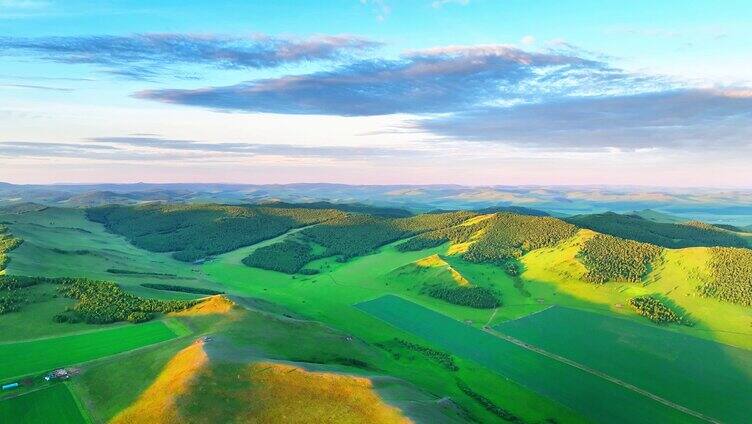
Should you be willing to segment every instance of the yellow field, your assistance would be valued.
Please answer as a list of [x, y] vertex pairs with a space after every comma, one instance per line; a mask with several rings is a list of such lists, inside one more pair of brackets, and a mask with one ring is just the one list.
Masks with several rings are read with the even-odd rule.
[[117, 424], [147, 423], [152, 424], [168, 424], [185, 422], [180, 415], [176, 403], [178, 398], [190, 390], [190, 383], [209, 361], [201, 343], [197, 342], [179, 352], [166, 366], [154, 382], [139, 398], [135, 403], [117, 415], [110, 423]]

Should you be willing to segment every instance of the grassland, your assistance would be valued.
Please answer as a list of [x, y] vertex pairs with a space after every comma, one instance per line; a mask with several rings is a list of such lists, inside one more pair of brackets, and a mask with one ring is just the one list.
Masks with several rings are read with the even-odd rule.
[[536, 314], [503, 323], [495, 327], [498, 331], [603, 372], [679, 404], [684, 405], [724, 422], [744, 422], [748, 413], [738, 406], [752, 403], [752, 352], [665, 330], [656, 326], [642, 325], [633, 321], [591, 312], [561, 307], [553, 307]]
[[[232, 410], [231, 388], [249, 394], [250, 377], [235, 387], [229, 378], [249, 370], [248, 363], [285, 361], [301, 373], [331, 373], [368, 378], [376, 391], [388, 404], [399, 406], [407, 417], [426, 422], [478, 421], [489, 422], [499, 419], [494, 410], [534, 423], [553, 418], [562, 423], [596, 419], [675, 422], [687, 419], [684, 414], [588, 373], [530, 351], [480, 330], [543, 310], [550, 305], [565, 305], [623, 317], [636, 327], [626, 333], [639, 335], [655, 328], [647, 319], [638, 316], [624, 305], [634, 296], [655, 295], [665, 297], [687, 312], [696, 324], [693, 328], [669, 325], [662, 331], [675, 337], [685, 333], [752, 349], [751, 309], [697, 296], [694, 288], [711, 277], [705, 248], [668, 249], [642, 282], [591, 284], [582, 279], [587, 270], [578, 256], [584, 244], [596, 234], [591, 230], [564, 231], [563, 236], [531, 246], [510, 244], [525, 270], [520, 277], [511, 276], [493, 262], [472, 263], [462, 256], [477, 242], [493, 244], [484, 231], [471, 232], [470, 239], [439, 243], [418, 251], [399, 251], [400, 240], [342, 261], [335, 257], [323, 257], [325, 247], [304, 238], [305, 227], [220, 255], [199, 266], [172, 259], [168, 253], [146, 252], [85, 218], [82, 211], [52, 208], [4, 217], [12, 231], [23, 233], [27, 241], [12, 252], [9, 272], [16, 274], [82, 277], [115, 280], [127, 290], [140, 296], [176, 299], [197, 297], [189, 294], [143, 288], [143, 282], [220, 290], [251, 311], [217, 301], [167, 321], [186, 323], [196, 335], [209, 334], [217, 338], [204, 347], [212, 365], [197, 374], [202, 384], [227, 384], [227, 391], [219, 387], [204, 390], [205, 399], [193, 399], [206, 410], [213, 401]], [[192, 341], [173, 336], [160, 343], [89, 363], [70, 386], [97, 422], [106, 421], [137, 402], [156, 381], [172, 358]], [[72, 301], [39, 293], [46, 301], [25, 305], [22, 312], [4, 315], [0, 322], [14, 327], [0, 336], [0, 341], [15, 341], [93, 328], [83, 324], [51, 324], [51, 311], [65, 309]], [[292, 238], [313, 245], [317, 259], [304, 266], [320, 272], [316, 275], [296, 275], [245, 266], [241, 260], [259, 249]], [[434, 283], [457, 287], [482, 287], [496, 291], [504, 301], [501, 307], [486, 311], [455, 305], [428, 296], [421, 288]], [[402, 320], [419, 321], [395, 326], [354, 307], [391, 292], [414, 303], [402, 312]], [[403, 347], [413, 345], [425, 346], [429, 351], [455, 355], [456, 369]], [[440, 340], [436, 334], [447, 319], [453, 322], [441, 334], [458, 334], [465, 347]], [[604, 338], [602, 350], [622, 348], [619, 340]], [[480, 226], [494, 215], [479, 215], [463, 223]], [[178, 405], [179, 410], [195, 418], [203, 412]], [[634, 415], [621, 415], [609, 409], [614, 404]], [[657, 366], [672, 359], [649, 355]], [[743, 373], [734, 383], [738, 386], [752, 379]], [[398, 338], [408, 345], [382, 348]], [[437, 397], [450, 397], [456, 404], [437, 403]], [[36, 324], [27, 335], [21, 329], [28, 323]], [[600, 371], [600, 365], [577, 359]], [[726, 346], [707, 342], [721, 352]], [[125, 327], [102, 327], [105, 332]], [[446, 330], [458, 324], [462, 330]]]
[[[25, 241], [8, 255], [11, 259], [6, 270], [6, 274], [51, 277], [84, 277], [117, 282], [128, 292], [146, 297], [166, 299], [193, 299], [200, 296], [185, 293], [166, 292], [140, 286], [141, 283], [164, 283], [194, 287], [211, 288], [212, 283], [203, 278], [197, 268], [176, 260], [164, 254], [150, 252], [135, 247], [122, 237], [108, 232], [103, 225], [87, 220], [83, 210], [62, 208], [47, 208], [40, 211], [32, 211], [20, 214], [10, 214], [0, 215], [0, 220], [18, 237]], [[127, 274], [108, 272], [113, 269], [126, 270], [136, 273]]]
[[66, 384], [58, 383], [46, 388], [5, 400], [0, 402], [0, 422], [7, 423], [46, 423], [53, 422], [57, 424], [85, 424], [89, 422], [84, 416]]
[[610, 382], [576, 368], [566, 365], [530, 351], [426, 308], [395, 296], [389, 295], [357, 305], [358, 308], [398, 328], [416, 335], [461, 357], [475, 361], [489, 369], [528, 387], [578, 411], [596, 422], [632, 422], [636, 423], [675, 422], [691, 422], [693, 418]]
[[0, 370], [0, 380], [4, 380], [84, 362], [116, 354], [174, 338], [178, 336], [174, 330], [166, 325], [164, 321], [155, 321], [145, 324], [120, 326], [77, 334], [21, 342], [0, 344], [0, 362], [4, 366]]

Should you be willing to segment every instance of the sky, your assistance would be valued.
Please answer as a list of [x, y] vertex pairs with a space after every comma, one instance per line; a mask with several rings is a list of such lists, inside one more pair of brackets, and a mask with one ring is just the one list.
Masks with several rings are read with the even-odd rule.
[[579, 184], [751, 188], [752, 177], [752, 1], [522, 1], [510, 0], [156, 1], [0, 0], [0, 181], [15, 183], [189, 182], [267, 183], [326, 182], [362, 184], [568, 185]]

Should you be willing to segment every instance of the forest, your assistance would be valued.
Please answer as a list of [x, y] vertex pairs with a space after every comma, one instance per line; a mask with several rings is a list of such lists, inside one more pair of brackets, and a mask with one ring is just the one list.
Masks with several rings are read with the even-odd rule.
[[110, 231], [124, 236], [136, 246], [155, 252], [172, 252], [176, 259], [187, 262], [196, 261], [281, 235], [292, 229], [345, 216], [344, 212], [331, 209], [283, 208], [256, 206], [229, 206], [209, 204], [179, 205], [148, 204], [139, 206], [107, 206], [88, 209], [86, 214], [90, 220], [101, 223]]
[[710, 297], [745, 306], [752, 306], [752, 250], [748, 249], [718, 247], [711, 249], [710, 267], [712, 276], [712, 280], [698, 287], [700, 294], [706, 297]]
[[402, 218], [390, 219], [377, 217], [369, 215], [351, 215], [319, 224], [300, 231], [301, 235], [326, 248], [325, 256], [339, 256], [344, 260], [369, 253], [381, 246], [398, 240], [434, 230], [454, 226], [473, 216], [472, 212], [461, 212], [429, 213]]
[[297, 273], [308, 263], [317, 258], [308, 244], [303, 243], [293, 240], [286, 239], [281, 242], [259, 248], [255, 250], [248, 256], [242, 260], [242, 263], [248, 266], [291, 274]]
[[661, 248], [650, 244], [633, 241], [602, 234], [597, 234], [584, 243], [583, 247], [578, 257], [588, 270], [584, 276], [585, 280], [594, 283], [604, 283], [610, 281], [639, 282], [650, 270], [651, 263], [659, 258], [662, 252]]
[[481, 223], [485, 225], [485, 230], [477, 242], [473, 243], [463, 257], [469, 261], [476, 262], [504, 263], [509, 259], [517, 258], [532, 250], [555, 245], [561, 241], [574, 236], [577, 231], [576, 227], [557, 218], [520, 215], [508, 213], [499, 213]]
[[645, 219], [637, 215], [624, 215], [611, 212], [601, 214], [583, 215], [571, 217], [564, 220], [580, 227], [590, 229], [594, 231], [618, 237], [669, 248], [678, 248], [702, 246], [710, 247], [715, 246], [738, 247], [747, 247], [745, 239], [726, 229], [696, 221], [677, 224], [656, 222]]

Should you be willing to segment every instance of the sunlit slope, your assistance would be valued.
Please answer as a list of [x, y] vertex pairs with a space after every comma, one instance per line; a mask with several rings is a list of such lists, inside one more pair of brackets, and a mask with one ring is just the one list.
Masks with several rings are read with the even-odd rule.
[[443, 258], [438, 254], [434, 254], [400, 267], [390, 272], [387, 277], [399, 279], [408, 278], [414, 283], [421, 284], [444, 284], [455, 285], [465, 287], [471, 285], [471, 282], [460, 272], [453, 267]]

